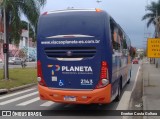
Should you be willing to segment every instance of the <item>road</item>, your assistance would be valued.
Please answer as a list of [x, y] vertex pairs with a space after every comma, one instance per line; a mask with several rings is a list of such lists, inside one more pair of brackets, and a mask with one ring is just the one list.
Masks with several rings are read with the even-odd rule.
[[[36, 62], [27, 62], [26, 65], [27, 63], [27, 67], [36, 67]], [[9, 63], [9, 68], [22, 68], [22, 66], [20, 65], [10, 65]], [[0, 69], [4, 68], [3, 67], [3, 63], [0, 63]]]
[[[67, 113], [63, 113], [65, 111], [62, 111], [62, 114], [61, 115], [52, 117], [53, 118], [56, 119], [91, 119], [89, 118], [95, 119], [99, 118], [100, 119], [121, 119], [121, 117], [117, 116], [108, 116], [104, 115], [100, 116], [94, 116], [96, 115], [100, 115], [98, 114], [99, 112], [98, 111], [92, 115], [88, 116], [85, 116], [86, 114], [85, 110], [91, 111], [100, 109], [100, 111], [103, 110], [126, 110], [128, 109], [129, 101], [130, 97], [134, 87], [135, 87], [135, 83], [137, 78], [137, 73], [140, 66], [139, 64], [134, 64], [132, 67], [132, 76], [130, 84], [127, 84], [123, 90], [121, 100], [118, 102], [113, 102], [109, 104], [105, 105], [100, 105], [96, 104], [86, 105], [66, 104], [61, 104], [48, 101], [43, 101], [39, 99], [38, 94], [37, 86], [32, 87], [28, 89], [22, 90], [8, 94], [2, 95], [0, 97], [0, 110], [45, 110], [48, 114], [55, 113], [54, 110], [64, 110], [68, 110]], [[73, 110], [79, 110], [78, 114], [76, 115], [72, 113], [74, 113]], [[12, 117], [12, 119], [17, 119], [17, 117]], [[45, 118], [50, 119], [51, 117], [42, 117]], [[42, 119], [42, 118], [38, 117], [37, 119]], [[10, 119], [8, 116], [7, 119]], [[27, 118], [30, 119], [31, 119], [31, 117]], [[37, 117], [32, 117], [35, 118]]]

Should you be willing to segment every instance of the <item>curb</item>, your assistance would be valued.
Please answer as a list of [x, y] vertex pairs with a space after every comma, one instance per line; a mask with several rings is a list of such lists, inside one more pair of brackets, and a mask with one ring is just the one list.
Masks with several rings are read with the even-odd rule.
[[[140, 70], [142, 70], [142, 64], [140, 64], [140, 69], [139, 69], [139, 73], [137, 78], [139, 78], [139, 75], [140, 75]], [[132, 95], [132, 93], [133, 93], [134, 89], [136, 88], [133, 86], [132, 92], [131, 95]], [[129, 101], [130, 103], [132, 102], [132, 99], [130, 98], [130, 100]], [[138, 79], [137, 79], [138, 80]], [[142, 82], [143, 83], [143, 82]]]
[[[143, 111], [147, 110], [146, 103], [146, 96], [143, 95], [142, 99], [143, 103]], [[143, 119], [148, 119], [148, 117], [147, 116], [143, 116]]]
[[[144, 94], [144, 89], [145, 85], [144, 80], [145, 80], [143, 76], [144, 76], [143, 67], [144, 63], [143, 61], [142, 68], [142, 73], [143, 71], [142, 75], [143, 81], [142, 82], [143, 84], [142, 91], [143, 89], [142, 94], [143, 107], [143, 111], [146, 110], [147, 110], [146, 103], [146, 96]], [[148, 117], [147, 116], [143, 116], [143, 119], [147, 119]]]
[[29, 84], [20, 86], [14, 88], [8, 89], [0, 89], [0, 94], [7, 93], [19, 90], [33, 86], [37, 84], [38, 83], [31, 83], [33, 84]]
[[[134, 85], [133, 87], [129, 101], [128, 109], [131, 110], [130, 106], [132, 105], [132, 98], [131, 97], [135, 88], [137, 87], [135, 86]], [[133, 119], [135, 117], [133, 116], [122, 116], [122, 118], [120, 119]], [[139, 71], [137, 79], [138, 77], [137, 81], [138, 80], [141, 74], [140, 73], [142, 69], [142, 64], [140, 64], [140, 68]], [[135, 85], [136, 85], [137, 82], [135, 82]], [[143, 83], [143, 82], [142, 81], [142, 83]], [[146, 118], [145, 117], [145, 119], [146, 119]]]
[[0, 89], [0, 94], [7, 93], [8, 91], [8, 89]]

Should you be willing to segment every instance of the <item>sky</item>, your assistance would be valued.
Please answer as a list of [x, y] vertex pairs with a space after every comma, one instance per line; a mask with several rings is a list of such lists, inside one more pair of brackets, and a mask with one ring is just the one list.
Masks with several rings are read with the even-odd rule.
[[98, 0], [47, 0], [47, 2], [46, 4], [41, 11], [41, 13], [48, 11], [56, 10], [65, 9], [69, 7], [80, 8], [100, 8], [104, 10], [111, 15], [114, 19], [122, 28], [124, 30], [131, 40], [132, 46], [135, 47], [140, 48], [144, 48], [146, 45], [146, 38], [145, 38], [147, 33], [154, 33], [154, 30], [151, 28], [147, 29], [146, 25], [146, 21], [143, 21], [141, 20], [143, 15], [146, 14], [145, 7], [148, 4], [152, 1], [157, 1], [155, 0], [100, 0], [103, 1], [99, 3], [95, 2]]

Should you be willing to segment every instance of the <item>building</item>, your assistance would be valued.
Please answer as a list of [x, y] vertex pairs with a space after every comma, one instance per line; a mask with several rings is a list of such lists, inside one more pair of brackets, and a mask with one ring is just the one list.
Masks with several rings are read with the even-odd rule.
[[140, 48], [136, 50], [137, 56], [137, 57], [141, 58], [140, 57], [144, 55], [145, 50], [144, 49], [140, 49]]
[[[10, 57], [19, 56], [19, 52], [20, 50], [24, 50], [25, 54], [26, 52], [27, 57], [31, 58], [35, 60], [36, 58], [36, 44], [37, 43], [33, 42], [32, 38], [29, 38], [29, 43], [28, 40], [28, 31], [26, 30], [22, 30], [21, 38], [19, 44], [19, 46], [17, 46], [13, 44], [9, 44], [9, 55]], [[1, 20], [1, 17], [0, 19], [0, 62], [2, 59], [2, 61], [4, 60], [3, 47], [3, 41], [4, 43], [3, 36], [3, 24]]]

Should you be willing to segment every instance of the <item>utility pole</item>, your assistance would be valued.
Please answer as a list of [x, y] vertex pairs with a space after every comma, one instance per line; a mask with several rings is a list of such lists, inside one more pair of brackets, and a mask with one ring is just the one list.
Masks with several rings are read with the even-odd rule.
[[28, 63], [29, 61], [29, 21], [28, 24], [28, 36], [27, 34], [28, 40]]
[[[9, 48], [6, 36], [6, 14], [5, 3], [3, 3], [3, 15], [4, 29], [4, 44], [6, 44], [7, 50], [5, 53], [4, 51], [4, 79], [7, 80], [9, 79], [8, 67], [8, 48]], [[3, 2], [5, 1], [0, 1]]]

